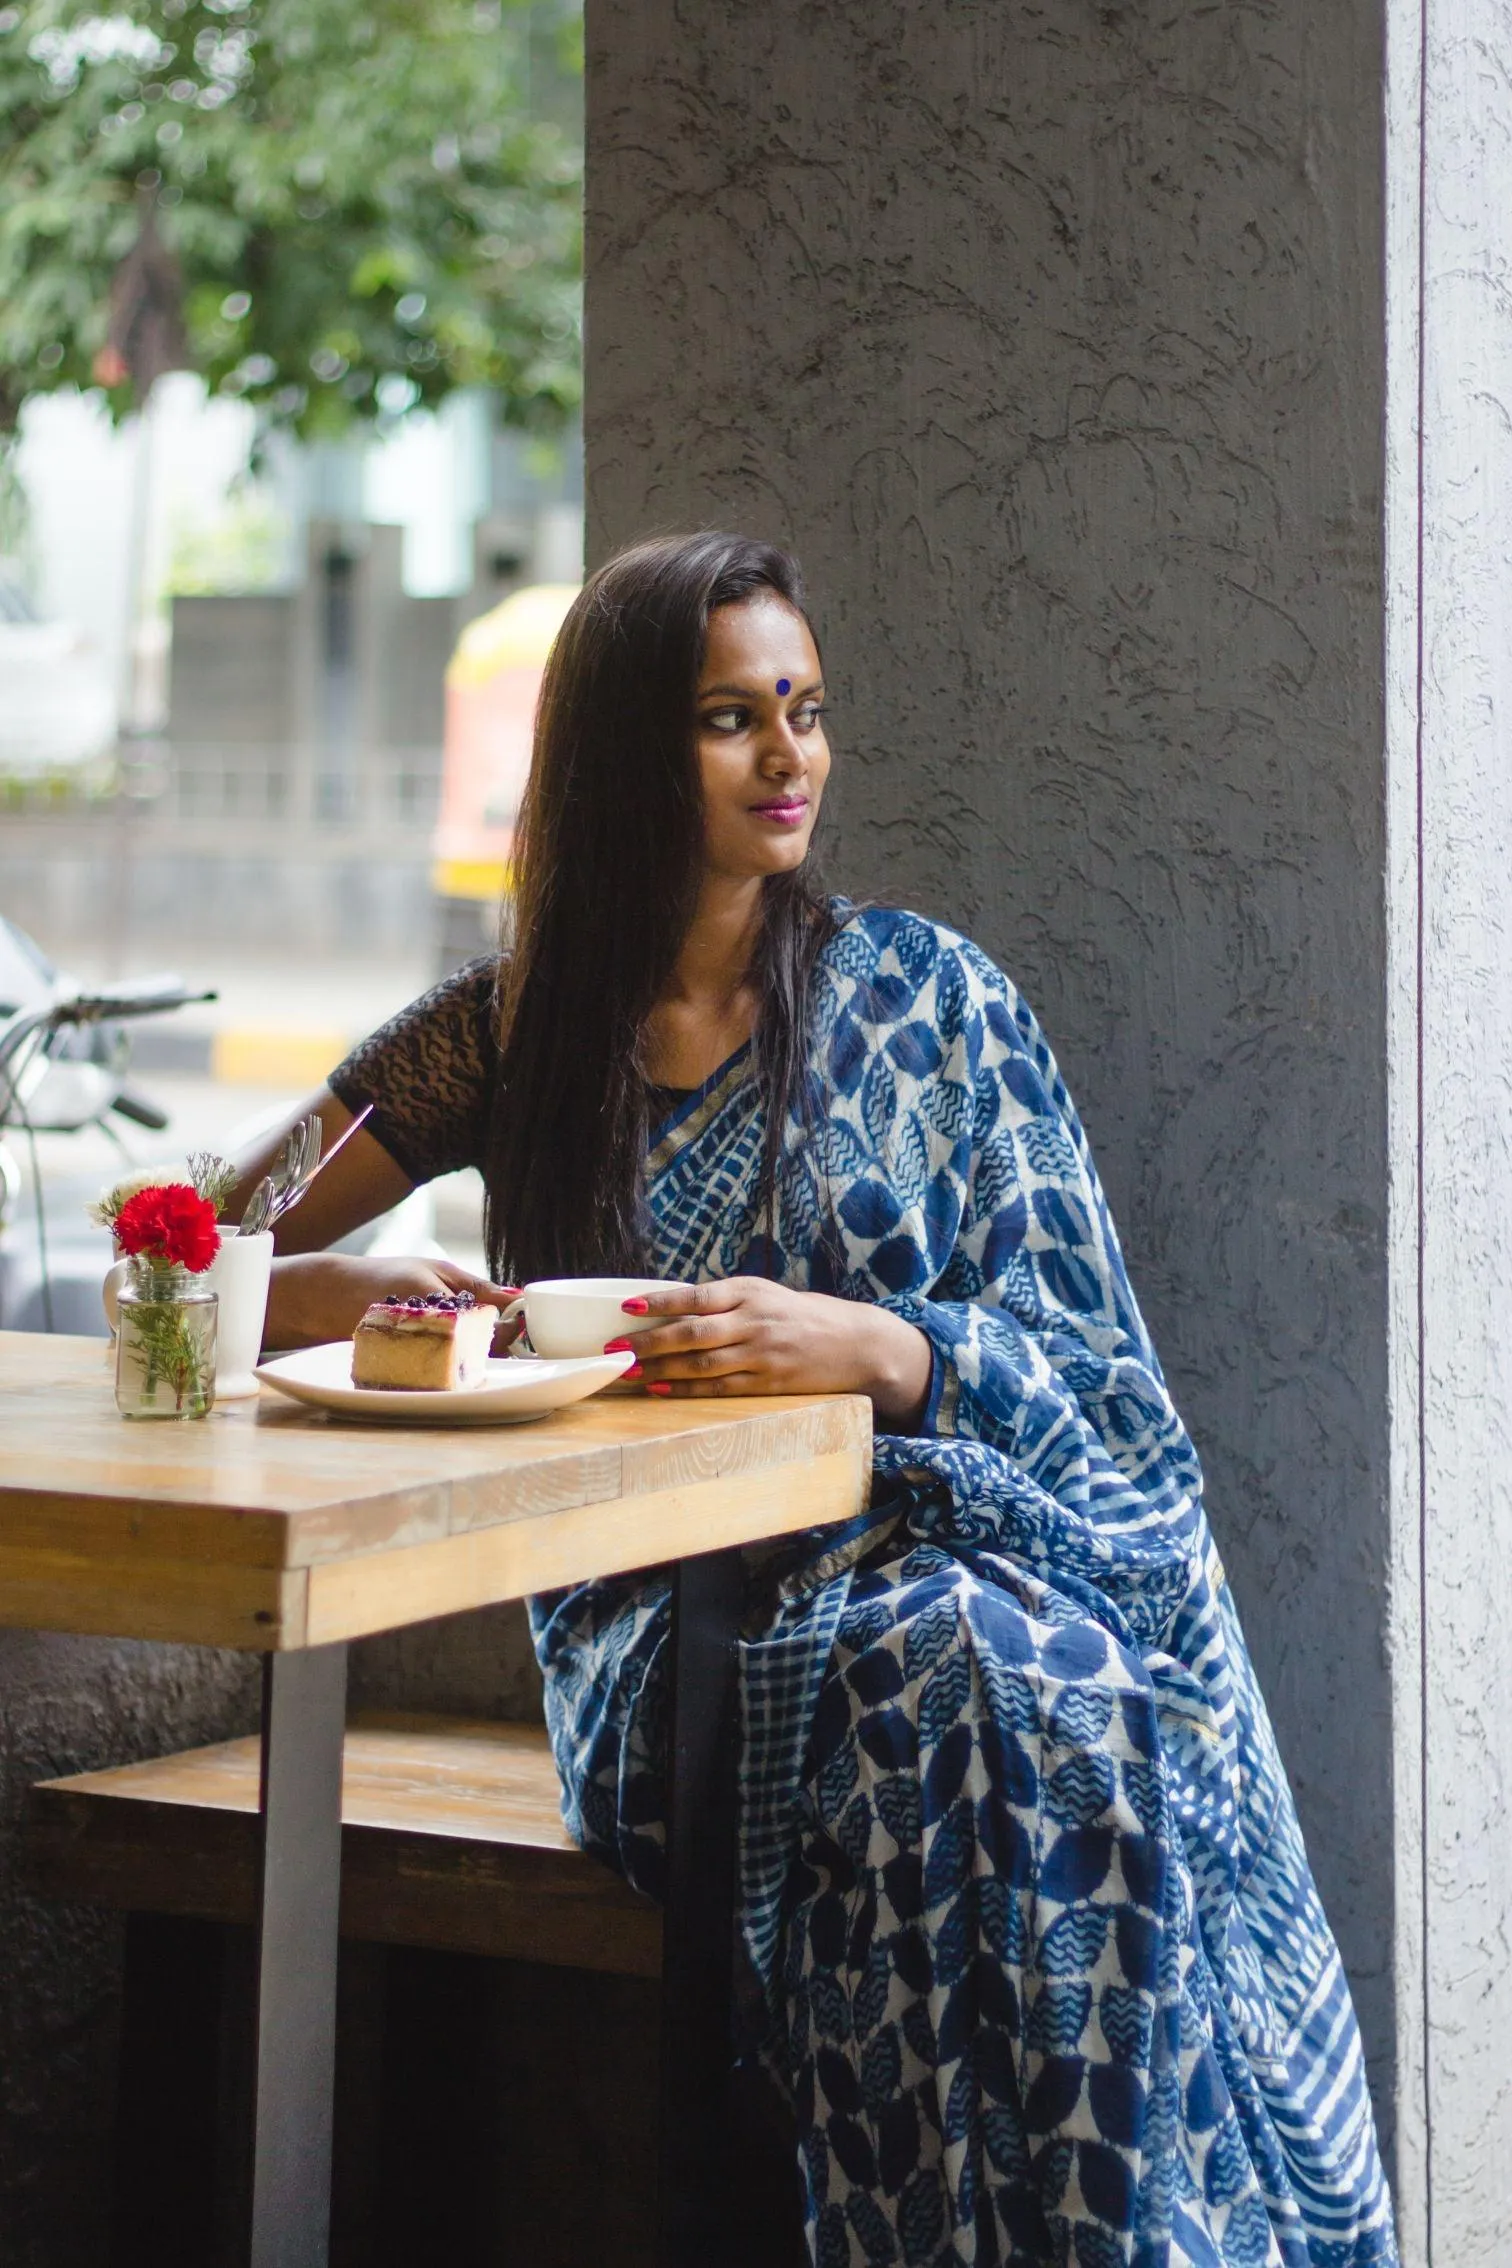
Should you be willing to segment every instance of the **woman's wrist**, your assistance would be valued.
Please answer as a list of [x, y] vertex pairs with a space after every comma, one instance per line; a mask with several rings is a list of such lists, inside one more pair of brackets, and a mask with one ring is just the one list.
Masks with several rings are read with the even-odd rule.
[[328, 1260], [327, 1254], [276, 1256], [271, 1265], [264, 1345], [270, 1351], [301, 1347], [318, 1341], [322, 1333], [312, 1328], [309, 1312], [312, 1280], [329, 1271], [321, 1265]]
[[872, 1401], [876, 1420], [888, 1430], [909, 1433], [917, 1429], [927, 1408], [933, 1379], [934, 1359], [932, 1344], [921, 1330], [883, 1307], [869, 1310], [868, 1381], [864, 1389]]

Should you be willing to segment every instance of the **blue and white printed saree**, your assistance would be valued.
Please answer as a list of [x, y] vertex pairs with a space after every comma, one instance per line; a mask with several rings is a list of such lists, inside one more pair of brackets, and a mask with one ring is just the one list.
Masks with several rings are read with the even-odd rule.
[[[908, 913], [846, 910], [817, 974], [812, 1065], [816, 1125], [788, 1129], [775, 1225], [755, 1218], [764, 1127], [744, 1055], [653, 1132], [646, 1176], [658, 1274], [692, 1280], [760, 1267], [791, 1284], [886, 1304], [927, 1334], [936, 1363], [920, 1438], [878, 1437], [873, 1511], [852, 1533], [820, 1532], [751, 1574], [757, 1632], [744, 1647], [743, 1929], [773, 2015], [768, 2053], [797, 2105], [814, 2261], [987, 2268], [1386, 2268], [1397, 2256], [1352, 2007], [1202, 1504], [1201, 1475], [1137, 1309], [1079, 1121], [1035, 1020], [1006, 979], [967, 941]], [[533, 1622], [569, 1827], [644, 1888], [660, 1887], [666, 1582], [625, 1577], [534, 1601]]]

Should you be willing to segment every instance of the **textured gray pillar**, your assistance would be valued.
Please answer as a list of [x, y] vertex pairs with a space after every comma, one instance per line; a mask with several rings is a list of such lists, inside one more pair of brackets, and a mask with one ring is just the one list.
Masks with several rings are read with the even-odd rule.
[[[1089, 1124], [1142, 1296], [1207, 1466], [1210, 1501], [1357, 1994], [1384, 2134], [1399, 2137], [1408, 2257], [1425, 2261], [1429, 2108], [1441, 2268], [1493, 2257], [1512, 2168], [1512, 2054], [1486, 2061], [1509, 1998], [1504, 1787], [1508, 1689], [1505, 1386], [1496, 1369], [1509, 1303], [1507, 948], [1498, 902], [1511, 828], [1496, 741], [1512, 609], [1500, 557], [1512, 376], [1495, 254], [1508, 8], [1456, 0], [1457, 44], [1436, 51], [1433, 103], [1453, 202], [1430, 229], [1430, 418], [1446, 433], [1483, 378], [1472, 452], [1430, 449], [1427, 582], [1418, 587], [1416, 440], [1419, 0], [1388, 0], [1379, 0], [1144, 11], [1121, 5], [809, 0], [589, 0], [588, 482], [591, 557], [650, 529], [720, 523], [792, 541], [808, 569], [834, 690], [838, 881], [958, 922], [1004, 962], [1040, 1008]], [[1421, 596], [1427, 639], [1424, 860], [1419, 864], [1416, 655]], [[1425, 1175], [1418, 1178], [1418, 1003], [1427, 1010]], [[1427, 1766], [1419, 1557], [1429, 1573]], [[1431, 1856], [1425, 1954], [1420, 1799], [1427, 1786]]]

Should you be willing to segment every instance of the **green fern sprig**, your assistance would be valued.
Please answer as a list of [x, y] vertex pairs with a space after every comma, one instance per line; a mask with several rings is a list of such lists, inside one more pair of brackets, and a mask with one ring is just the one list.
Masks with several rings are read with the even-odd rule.
[[183, 1411], [186, 1401], [194, 1414], [208, 1404], [207, 1382], [200, 1343], [190, 1319], [174, 1305], [143, 1304], [128, 1311], [127, 1327], [143, 1355], [145, 1371], [142, 1394], [149, 1403], [154, 1399], [159, 1381], [165, 1382], [173, 1393], [176, 1410]]

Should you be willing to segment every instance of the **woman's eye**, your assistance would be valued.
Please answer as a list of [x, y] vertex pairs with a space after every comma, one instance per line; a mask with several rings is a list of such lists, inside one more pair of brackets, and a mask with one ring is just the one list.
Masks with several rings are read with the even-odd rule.
[[818, 723], [822, 712], [822, 706], [817, 702], [810, 702], [802, 705], [792, 716], [790, 720], [794, 731], [800, 734], [806, 734], [814, 729]]
[[702, 721], [704, 728], [718, 733], [737, 734], [746, 728], [750, 721], [750, 711], [742, 707], [731, 707], [713, 711], [705, 712]]

